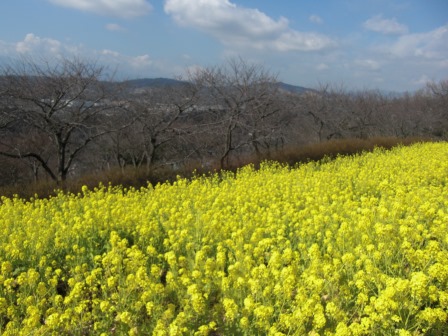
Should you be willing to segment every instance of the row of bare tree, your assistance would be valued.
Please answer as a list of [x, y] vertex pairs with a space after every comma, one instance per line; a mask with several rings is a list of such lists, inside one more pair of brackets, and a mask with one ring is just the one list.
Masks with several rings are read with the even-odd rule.
[[206, 168], [226, 168], [232, 160], [243, 155], [252, 155], [261, 158], [283, 148], [338, 138], [366, 138], [374, 136], [422, 136], [447, 139], [448, 135], [448, 81], [430, 83], [423, 89], [415, 93], [396, 96], [388, 96], [375, 91], [350, 92], [340, 87], [324, 85], [304, 93], [293, 93], [282, 89], [274, 75], [261, 66], [248, 63], [241, 58], [231, 59], [226, 64], [190, 72], [185, 80], [173, 85], [135, 89], [107, 78], [103, 66], [75, 58], [49, 62], [25, 59], [0, 67], [0, 185], [21, 183], [44, 178], [60, 181], [89, 172], [127, 166], [144, 167], [149, 171], [155, 167], [176, 168], [188, 162], [194, 162]]

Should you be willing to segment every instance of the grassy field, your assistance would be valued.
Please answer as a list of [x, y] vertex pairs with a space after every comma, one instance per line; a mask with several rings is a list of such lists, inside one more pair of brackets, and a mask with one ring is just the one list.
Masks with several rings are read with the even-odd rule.
[[86, 187], [77, 195], [62, 194], [46, 199], [2, 198], [0, 208], [0, 335], [373, 335], [444, 335], [448, 319], [448, 143], [427, 143], [384, 150], [289, 167], [274, 163], [263, 163], [258, 170], [248, 165], [237, 172], [160, 184], [139, 189], [107, 187], [90, 190]]

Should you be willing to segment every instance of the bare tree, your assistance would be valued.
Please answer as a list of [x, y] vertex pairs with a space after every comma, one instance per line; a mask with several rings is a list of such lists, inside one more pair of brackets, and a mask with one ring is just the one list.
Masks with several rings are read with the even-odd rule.
[[314, 90], [301, 95], [297, 103], [299, 104], [298, 108], [304, 121], [312, 131], [319, 142], [336, 138], [342, 138], [351, 126], [350, 109], [352, 108], [349, 94], [346, 91], [343, 86], [333, 86], [329, 84], [320, 84], [318, 88]]
[[[446, 103], [448, 103], [448, 80], [443, 80], [437, 83], [435, 82], [429, 82], [426, 87], [432, 94], [441, 99]], [[448, 108], [446, 104], [445, 105], [445, 110], [448, 110]]]
[[348, 117], [350, 121], [349, 128], [350, 136], [358, 138], [368, 138], [377, 135], [384, 135], [387, 131], [387, 125], [383, 124], [384, 118], [382, 118], [387, 112], [388, 101], [387, 97], [383, 95], [379, 92], [374, 90], [364, 90], [353, 93], [350, 98], [352, 105], [348, 110], [349, 114]]
[[148, 89], [135, 93], [129, 97], [130, 106], [129, 111], [135, 119], [130, 127], [117, 133], [110, 134], [117, 162], [122, 167], [130, 164], [136, 167], [145, 166], [148, 171], [155, 163], [166, 164], [173, 160], [182, 161], [183, 157], [189, 156], [196, 149], [184, 146], [189, 136], [193, 131], [187, 120], [197, 101], [197, 95], [196, 88], [187, 82], [178, 82], [180, 84]]
[[228, 164], [229, 155], [233, 152], [238, 152], [245, 148], [250, 148], [258, 155], [272, 143], [278, 136], [278, 132], [281, 128], [276, 118], [280, 110], [279, 106], [276, 102], [278, 91], [278, 83], [276, 77], [262, 66], [248, 63], [241, 58], [235, 58], [229, 60], [225, 65], [205, 68], [190, 74], [190, 81], [199, 88], [203, 98], [202, 104], [208, 106], [208, 110], [213, 111], [218, 118], [213, 118], [210, 127], [218, 125], [220, 133], [216, 134], [221, 147], [219, 157], [222, 169]]
[[51, 179], [60, 182], [66, 179], [70, 169], [81, 153], [92, 141], [105, 134], [111, 130], [106, 121], [105, 114], [121, 108], [120, 103], [116, 103], [111, 100], [110, 87], [103, 82], [104, 68], [96, 64], [83, 61], [77, 58], [70, 59], [64, 58], [51, 61], [37, 61], [30, 59], [23, 59], [13, 64], [5, 65], [0, 68], [0, 85], [1, 99], [3, 107], [0, 112], [3, 123], [0, 138], [0, 155], [6, 156], [10, 158], [32, 160], [39, 165]]
[[431, 114], [435, 120], [436, 124], [434, 128], [434, 135], [441, 137], [446, 138], [448, 137], [448, 80], [443, 80], [437, 83], [435, 82], [429, 82], [426, 87], [426, 93], [429, 93], [431, 99], [429, 105], [426, 110], [426, 114]]

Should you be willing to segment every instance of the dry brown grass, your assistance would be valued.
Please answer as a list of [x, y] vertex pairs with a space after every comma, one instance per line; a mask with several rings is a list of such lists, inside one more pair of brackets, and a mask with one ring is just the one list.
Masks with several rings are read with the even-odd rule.
[[432, 141], [431, 139], [418, 137], [407, 138], [385, 137], [373, 137], [375, 138], [363, 139], [356, 138], [352, 139], [340, 139], [298, 147], [290, 147], [276, 153], [272, 157], [273, 160], [285, 163], [292, 164], [321, 160], [325, 157], [334, 158], [339, 155], [352, 155], [361, 153], [365, 151], [371, 151], [378, 147], [389, 149], [400, 145], [407, 146], [419, 142], [425, 142]]
[[[47, 198], [56, 194], [57, 190], [77, 194], [84, 185], [92, 189], [100, 185], [98, 184], [139, 188], [146, 186], [150, 183], [154, 185], [158, 183], [169, 182], [176, 180], [178, 176], [189, 178], [195, 175], [208, 174], [210, 169], [203, 168], [199, 162], [192, 161], [185, 165], [182, 169], [174, 170], [168, 167], [160, 167], [151, 171], [141, 168], [114, 169], [86, 175], [76, 179], [69, 179], [60, 185], [52, 181], [42, 181], [24, 185], [8, 186], [0, 188], [0, 196], [11, 197], [16, 194], [19, 198], [29, 199], [34, 197]], [[263, 160], [272, 160], [292, 165], [312, 161], [316, 161], [326, 158], [333, 158], [339, 155], [351, 155], [373, 150], [376, 146], [388, 149], [400, 145], [406, 146], [419, 142], [432, 141], [426, 138], [409, 138], [377, 137], [368, 139], [344, 139], [303, 146], [291, 146], [265, 157], [257, 157], [249, 155], [243, 156], [233, 160], [225, 170], [235, 171], [242, 166], [252, 163], [256, 168]], [[218, 160], [216, 164], [212, 165], [212, 173], [218, 171]]]

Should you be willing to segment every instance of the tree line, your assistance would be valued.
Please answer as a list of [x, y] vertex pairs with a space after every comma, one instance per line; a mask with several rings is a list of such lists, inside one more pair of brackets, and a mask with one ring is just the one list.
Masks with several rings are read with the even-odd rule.
[[387, 136], [403, 137], [418, 136], [440, 139], [448, 139], [448, 80], [429, 83], [418, 92], [399, 95], [386, 95], [377, 91], [348, 91], [344, 87], [325, 84], [303, 93], [295, 93], [282, 89], [276, 75], [261, 66], [236, 57], [220, 65], [198, 69], [188, 73], [184, 79], [172, 85], [143, 88], [133, 88], [107, 77], [107, 69], [97, 63], [75, 58], [62, 58], [55, 61], [24, 59], [0, 66], [0, 186], [17, 184], [46, 179], [61, 182], [93, 171], [98, 172], [131, 166], [145, 169], [149, 172], [155, 169], [174, 169], [192, 163], [205, 169], [226, 169], [242, 156], [251, 156], [258, 159], [268, 158], [274, 153], [288, 148], [335, 139]]

